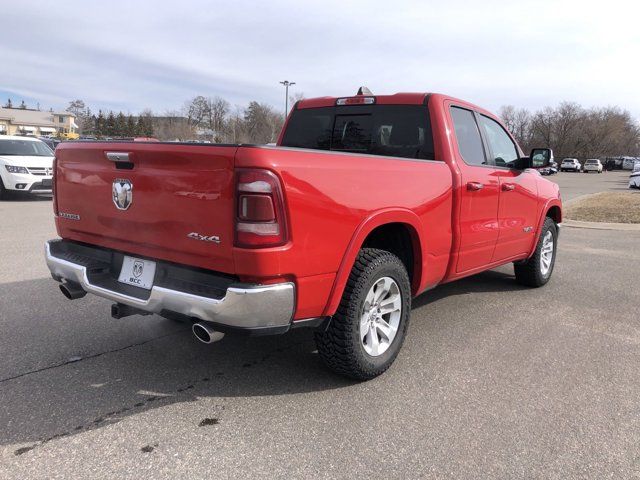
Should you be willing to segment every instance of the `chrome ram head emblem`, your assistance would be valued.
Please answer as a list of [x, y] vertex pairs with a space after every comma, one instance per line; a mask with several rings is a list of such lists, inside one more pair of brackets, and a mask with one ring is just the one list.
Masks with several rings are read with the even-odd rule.
[[143, 271], [144, 265], [142, 261], [135, 261], [133, 267], [133, 273], [136, 278], [140, 277], [142, 275]]
[[126, 179], [117, 179], [113, 181], [112, 190], [112, 198], [115, 205], [118, 209], [123, 210], [127, 210], [132, 203], [132, 191], [133, 187], [131, 182]]

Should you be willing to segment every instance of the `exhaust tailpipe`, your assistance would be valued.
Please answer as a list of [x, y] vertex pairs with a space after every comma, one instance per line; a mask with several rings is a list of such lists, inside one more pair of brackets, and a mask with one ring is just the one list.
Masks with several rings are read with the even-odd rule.
[[195, 323], [192, 327], [193, 334], [195, 335], [197, 339], [206, 344], [211, 344], [220, 340], [224, 337], [224, 333], [214, 330], [209, 326], [203, 323]]
[[66, 282], [59, 285], [61, 291], [69, 300], [73, 300], [77, 299], [82, 298], [88, 293], [81, 288], [79, 284], [72, 282]]

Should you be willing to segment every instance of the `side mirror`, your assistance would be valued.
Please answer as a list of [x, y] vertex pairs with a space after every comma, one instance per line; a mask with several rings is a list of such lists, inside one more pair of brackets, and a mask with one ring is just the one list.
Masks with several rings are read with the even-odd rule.
[[530, 157], [530, 164], [528, 168], [532, 168], [537, 169], [548, 167], [554, 160], [553, 153], [551, 149], [547, 148], [536, 148], [531, 151]]

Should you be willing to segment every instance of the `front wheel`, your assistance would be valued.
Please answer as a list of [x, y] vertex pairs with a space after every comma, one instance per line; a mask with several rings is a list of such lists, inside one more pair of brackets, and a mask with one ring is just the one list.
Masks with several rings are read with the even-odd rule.
[[0, 179], [0, 200], [3, 200], [7, 198], [8, 197], [8, 193], [5, 187], [1, 178]]
[[530, 258], [523, 262], [515, 263], [514, 266], [516, 281], [521, 284], [532, 287], [539, 287], [545, 285], [549, 280], [554, 269], [557, 247], [557, 228], [555, 223], [552, 218], [546, 217], [534, 254]]
[[326, 331], [316, 333], [315, 338], [319, 354], [326, 365], [336, 373], [359, 380], [369, 380], [383, 373], [391, 366], [398, 354], [404, 341], [409, 321], [411, 306], [411, 292], [409, 278], [405, 267], [397, 256], [387, 251], [365, 247], [359, 253], [350, 275], [338, 310], [332, 319]]

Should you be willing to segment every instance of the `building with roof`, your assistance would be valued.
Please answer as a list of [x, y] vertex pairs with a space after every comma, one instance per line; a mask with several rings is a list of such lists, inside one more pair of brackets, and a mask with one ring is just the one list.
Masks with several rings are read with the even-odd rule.
[[0, 135], [25, 135], [32, 136], [63, 135], [76, 134], [78, 127], [75, 122], [75, 115], [69, 112], [62, 112], [44, 111], [22, 108], [14, 108], [0, 107]]

